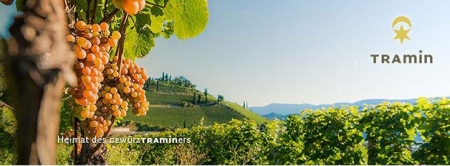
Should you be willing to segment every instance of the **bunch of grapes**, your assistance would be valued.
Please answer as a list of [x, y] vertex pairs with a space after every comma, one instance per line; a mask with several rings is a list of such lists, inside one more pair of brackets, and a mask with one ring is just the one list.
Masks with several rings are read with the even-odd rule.
[[147, 77], [143, 68], [139, 68], [132, 60], [128, 59], [124, 60], [119, 74], [118, 58], [114, 56], [113, 61], [109, 60], [111, 49], [117, 45], [121, 35], [118, 31], [110, 32], [108, 23], [95, 24], [89, 25], [82, 21], [78, 21], [75, 25], [75, 29], [72, 34], [67, 36], [67, 40], [75, 45], [73, 47], [78, 60], [74, 66], [78, 81], [78, 85], [70, 91], [74, 100], [74, 104], [72, 110], [72, 115], [81, 120], [81, 126], [85, 135], [91, 138], [96, 137], [102, 137], [109, 129], [113, 122], [112, 117], [125, 117], [128, 109], [128, 100], [133, 104], [133, 112], [137, 115], [145, 115], [149, 106], [145, 96], [145, 92], [142, 88]]
[[76, 29], [74, 33], [67, 36], [67, 41], [74, 43], [73, 49], [78, 60], [75, 64], [74, 68], [78, 79], [78, 86], [71, 90], [75, 99], [75, 103], [79, 105], [75, 109], [74, 115], [81, 120], [94, 117], [94, 113], [97, 109], [95, 104], [98, 99], [98, 93], [102, 85], [101, 83], [104, 78], [102, 73], [109, 59], [109, 50], [117, 44], [118, 40], [121, 36], [119, 32], [114, 31], [112, 36], [109, 37], [110, 33], [108, 24], [105, 23], [89, 25], [82, 21], [78, 21], [75, 25]]
[[145, 92], [143, 89], [144, 84], [147, 79], [144, 68], [139, 68], [132, 60], [128, 59], [124, 59], [122, 67], [119, 72], [118, 63], [118, 58], [114, 57], [112, 63], [106, 65], [106, 68], [104, 72], [105, 76], [104, 86], [101, 91], [101, 99], [103, 104], [110, 108], [110, 112], [112, 112], [112, 115], [116, 117], [122, 117], [126, 116], [126, 112], [128, 109], [128, 100], [133, 108], [133, 113], [139, 116], [145, 116], [147, 111], [149, 108], [149, 103], [146, 99]]
[[114, 6], [119, 9], [123, 9], [127, 14], [134, 15], [136, 14], [144, 8], [146, 4], [146, 1], [144, 0], [114, 0], [112, 1]]

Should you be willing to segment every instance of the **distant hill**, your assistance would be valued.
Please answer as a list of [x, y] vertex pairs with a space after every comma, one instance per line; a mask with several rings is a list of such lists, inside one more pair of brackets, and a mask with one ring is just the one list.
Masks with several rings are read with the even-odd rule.
[[[267, 118], [272, 119], [271, 117], [275, 115], [279, 117], [286, 117], [287, 115], [300, 113], [302, 110], [307, 109], [319, 109], [323, 107], [336, 106], [336, 107], [345, 106], [360, 106], [360, 107], [364, 106], [364, 104], [372, 105], [376, 105], [381, 103], [385, 101], [390, 102], [401, 102], [410, 103], [414, 104], [416, 102], [417, 98], [413, 98], [415, 99], [368, 99], [355, 102], [351, 103], [346, 103], [322, 104], [318, 105], [308, 104], [280, 104], [276, 103], [267, 105], [268, 106], [260, 107], [250, 107], [249, 109]], [[284, 115], [285, 116], [280, 116], [280, 115]], [[276, 114], [271, 114], [274, 113]]]
[[[172, 82], [171, 80], [163, 81], [154, 79], [147, 81], [144, 87], [146, 91], [147, 100], [150, 102], [150, 108], [145, 117], [139, 117], [132, 115], [131, 110], [124, 120], [124, 124], [132, 122], [139, 128], [159, 128], [188, 127], [198, 125], [203, 117], [203, 125], [212, 125], [215, 123], [226, 123], [233, 119], [243, 120], [244, 118], [253, 120], [259, 124], [270, 121], [268, 119], [237, 104], [232, 102], [224, 101], [217, 103], [217, 98], [208, 94], [207, 103], [205, 100], [204, 91], [195, 90], [195, 85], [191, 83], [185, 77], [180, 80], [177, 76]], [[198, 95], [200, 95], [200, 102], [198, 102]], [[194, 103], [194, 93], [196, 101]]]
[[261, 115], [266, 115], [273, 112], [274, 113], [285, 115], [296, 113], [298, 113], [302, 110], [307, 109], [312, 109], [319, 108], [327, 105], [322, 105], [302, 104], [284, 104], [275, 103], [262, 107], [250, 107], [249, 109]]
[[285, 118], [289, 115], [285, 115], [272, 112], [273, 113], [266, 114], [268, 115], [263, 115], [264, 118], [265, 116], [265, 118], [273, 120], [274, 119], [287, 119]]

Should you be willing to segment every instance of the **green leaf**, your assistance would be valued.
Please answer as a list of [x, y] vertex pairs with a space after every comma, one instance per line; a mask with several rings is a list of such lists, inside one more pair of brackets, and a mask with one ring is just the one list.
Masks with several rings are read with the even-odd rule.
[[154, 33], [158, 33], [162, 31], [164, 23], [164, 18], [166, 17], [162, 16], [156, 16], [152, 14], [153, 15], [150, 15], [151, 22], [150, 26], [150, 30]]
[[174, 31], [176, 36], [180, 39], [185, 39], [192, 38], [196, 36], [202, 32], [206, 27], [209, 18], [208, 7], [207, 9], [208, 4], [206, 0], [172, 0], [168, 2], [168, 3], [164, 11], [167, 21], [174, 20]]
[[[96, 9], [95, 14], [96, 16], [94, 21], [95, 23], [99, 23], [104, 17], [111, 12], [115, 9], [114, 5], [111, 3], [106, 5], [106, 11], [110, 11], [105, 13], [105, 4], [105, 0], [98, 0], [97, 5], [97, 11]], [[94, 8], [92, 7], [94, 3], [92, 3], [91, 6], [91, 10]], [[92, 17], [92, 12], [91, 15]], [[117, 13], [116, 16], [117, 18]], [[92, 2], [94, 2], [93, 0]], [[103, 14], [107, 14], [105, 15]], [[78, 1], [77, 2], [78, 4]]]
[[173, 22], [168, 22], [164, 25], [164, 29], [161, 33], [162, 36], [166, 39], [170, 38], [173, 34], [174, 33], [173, 26]]
[[163, 10], [159, 7], [157, 6], [153, 6], [153, 8], [152, 6], [150, 10], [152, 14], [153, 15], [157, 17], [158, 16], [163, 16], [164, 14]]
[[16, 3], [16, 8], [17, 12], [22, 12], [23, 10], [23, 0], [16, 0], [15, 5]]
[[[149, 2], [152, 3], [153, 3], [160, 6], [165, 6], [166, 1], [165, 3], [165, 1], [167, 0], [147, 0], [147, 6]], [[153, 4], [149, 4], [152, 6], [153, 6]]]
[[87, 5], [87, 1], [77, 1], [76, 6], [76, 10], [78, 15], [78, 19], [82, 20], [87, 21], [86, 18]]
[[155, 45], [154, 40], [154, 35], [150, 29], [149, 28], [147, 23], [149, 22], [150, 18], [149, 14], [137, 14], [135, 17], [136, 22], [127, 26], [125, 40], [124, 49], [124, 53], [125, 57], [132, 58], [132, 59], [145, 57], [151, 50]]

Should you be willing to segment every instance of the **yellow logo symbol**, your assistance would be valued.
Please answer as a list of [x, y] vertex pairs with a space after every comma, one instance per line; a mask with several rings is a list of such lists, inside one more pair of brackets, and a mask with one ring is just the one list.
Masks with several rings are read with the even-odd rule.
[[[403, 44], [403, 41], [406, 39], [410, 40], [409, 35], [408, 37], [408, 32], [409, 32], [412, 26], [411, 22], [407, 17], [403, 16], [398, 16], [400, 17], [395, 18], [392, 23], [392, 27], [396, 34], [396, 37], [395, 35], [394, 40], [397, 39], [399, 39], [401, 44]], [[403, 23], [407, 25], [408, 26], [406, 30], [405, 29], [401, 23]], [[400, 24], [400, 28], [399, 29], [395, 29], [395, 28], [397, 24]]]

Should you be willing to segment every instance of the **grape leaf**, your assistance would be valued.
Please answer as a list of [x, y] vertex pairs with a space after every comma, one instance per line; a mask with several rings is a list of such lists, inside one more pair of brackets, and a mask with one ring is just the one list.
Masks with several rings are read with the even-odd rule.
[[82, 20], [87, 21], [86, 19], [87, 3], [86, 1], [77, 1], [76, 5], [77, 17], [78, 19]]
[[146, 56], [151, 50], [155, 45], [154, 40], [154, 34], [150, 29], [148, 24], [146, 23], [150, 22], [150, 15], [148, 14], [143, 14], [141, 13], [136, 15], [134, 19], [137, 20], [132, 24], [128, 25], [126, 31], [124, 47], [124, 53], [125, 57], [134, 59], [137, 58], [141, 58]]
[[206, 27], [209, 18], [208, 7], [207, 9], [208, 4], [206, 0], [172, 0], [167, 3], [167, 5], [164, 9], [164, 13], [166, 17], [166, 21], [174, 21], [174, 32], [176, 36], [180, 39], [185, 39], [192, 38], [196, 36], [202, 32]]
[[149, 10], [151, 11], [150, 20], [150, 30], [154, 33], [158, 33], [162, 31], [164, 23], [165, 18], [162, 9], [156, 6], [154, 6]]
[[157, 16], [163, 16], [164, 15], [163, 11], [160, 7], [156, 6], [154, 6], [150, 8], [152, 15]]
[[126, 36], [126, 41], [124, 44], [124, 53], [125, 57], [134, 59], [137, 58], [141, 58], [146, 56], [151, 50], [155, 45], [153, 35], [149, 29], [142, 29], [140, 30], [136, 28], [132, 29], [127, 29]]
[[155, 6], [153, 4], [159, 5], [160, 6], [164, 6], [163, 2], [165, 1], [163, 0], [146, 0], [147, 4], [147, 6]]
[[173, 34], [174, 33], [173, 28], [173, 22], [168, 22], [164, 25], [164, 29], [160, 34], [166, 39], [170, 38]]
[[16, 3], [16, 8], [17, 12], [19, 12], [23, 11], [23, 0], [16, 0], [15, 5]]
[[162, 31], [164, 22], [164, 18], [163, 16], [159, 16], [157, 17], [153, 15], [149, 16], [151, 17], [151, 21], [150, 28], [153, 33], [158, 33]]
[[[101, 18], [105, 17], [103, 9], [104, 11], [105, 7], [105, 3], [104, 0], [98, 0], [97, 5], [97, 10], [95, 11], [90, 11], [93, 12], [94, 12], [96, 17], [95, 18], [94, 22], [97, 23], [98, 23], [103, 19]], [[115, 8], [112, 4], [107, 6], [109, 10], [106, 11], [111, 11], [115, 9]], [[91, 10], [93, 10], [93, 7], [92, 6], [95, 4], [93, 3], [92, 2], [91, 6]], [[94, 13], [91, 13], [91, 18], [92, 16], [92, 14]], [[92, 1], [94, 2], [96, 1]]]

